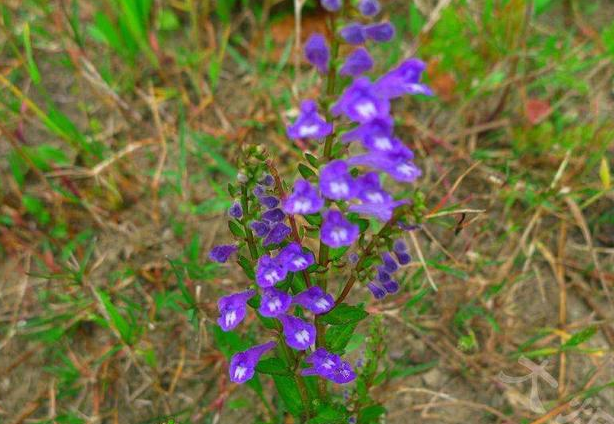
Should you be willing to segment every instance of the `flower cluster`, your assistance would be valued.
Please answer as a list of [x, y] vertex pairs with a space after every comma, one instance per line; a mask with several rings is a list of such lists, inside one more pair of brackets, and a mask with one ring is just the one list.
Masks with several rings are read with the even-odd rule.
[[[377, 78], [366, 76], [376, 65], [366, 47], [368, 43], [387, 42], [395, 36], [395, 28], [388, 22], [365, 22], [378, 14], [382, 8], [377, 0], [359, 0], [357, 10], [363, 16], [357, 21], [347, 22], [335, 36], [335, 43], [343, 41], [354, 46], [340, 67], [337, 63], [325, 35], [313, 34], [305, 44], [305, 58], [322, 74], [334, 73], [351, 80], [327, 111], [313, 99], [302, 101], [298, 116], [285, 132], [290, 140], [312, 140], [325, 143], [323, 156], [311, 164], [311, 173], [295, 181], [287, 195], [278, 177], [267, 174], [254, 177], [250, 194], [244, 180], [242, 202], [231, 205], [227, 215], [242, 229], [234, 234], [246, 233], [238, 245], [216, 246], [209, 255], [213, 261], [224, 262], [247, 243], [253, 261], [242, 258], [254, 267], [254, 284], [247, 290], [222, 297], [218, 303], [219, 315], [218, 324], [223, 331], [232, 331], [246, 318], [248, 306], [253, 307], [261, 317], [273, 320], [279, 340], [265, 343], [235, 354], [230, 361], [230, 379], [240, 384], [252, 378], [260, 358], [276, 346], [306, 352], [299, 374], [305, 376], [318, 376], [339, 384], [349, 383], [357, 376], [349, 363], [316, 342], [316, 325], [309, 319], [331, 313], [345, 297], [346, 293], [336, 300], [326, 289], [334, 271], [325, 259], [329, 248], [354, 248], [343, 264], [354, 266], [350, 273], [366, 275], [367, 287], [377, 300], [398, 291], [399, 283], [392, 276], [412, 260], [406, 245], [401, 239], [389, 242], [387, 250], [376, 243], [363, 251], [376, 255], [367, 263], [359, 253], [367, 230], [359, 224], [370, 219], [384, 227], [399, 220], [399, 210], [411, 202], [387, 188], [414, 181], [422, 175], [414, 160], [414, 153], [394, 132], [394, 121], [391, 115], [391, 100], [406, 94], [433, 95], [429, 87], [420, 81], [426, 64], [412, 57]], [[297, 223], [308, 222], [310, 234], [318, 234], [320, 249], [317, 264], [314, 253], [302, 243], [307, 231], [298, 234]], [[343, 0], [321, 0], [322, 6], [332, 14], [343, 7]], [[296, 279], [293, 274], [301, 275], [302, 286], [287, 284]], [[319, 282], [311, 284], [309, 275], [314, 276]], [[331, 145], [340, 140], [333, 153]]]

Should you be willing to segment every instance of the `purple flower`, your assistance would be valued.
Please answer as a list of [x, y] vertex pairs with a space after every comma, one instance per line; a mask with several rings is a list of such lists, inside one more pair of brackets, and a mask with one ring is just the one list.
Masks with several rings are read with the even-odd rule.
[[322, 314], [331, 310], [335, 303], [333, 297], [318, 286], [313, 286], [295, 296], [294, 295], [293, 303], [298, 304], [316, 314]]
[[267, 211], [262, 214], [262, 218], [270, 222], [280, 222], [284, 220], [286, 216], [284, 212], [279, 208], [274, 208], [276, 209], [271, 209]]
[[356, 377], [356, 375], [348, 362], [344, 361], [337, 355], [330, 353], [323, 348], [318, 348], [304, 360], [313, 366], [311, 368], [307, 368], [302, 370], [301, 374], [305, 376], [318, 375], [339, 384], [344, 384], [353, 381]]
[[394, 37], [395, 33], [395, 28], [391, 23], [387, 22], [382, 22], [384, 23], [373, 24], [365, 26], [364, 31], [367, 38], [372, 40], [376, 42], [385, 42], [389, 41]]
[[384, 283], [390, 281], [391, 279], [390, 273], [386, 269], [384, 266], [381, 266], [377, 267], [377, 280], [382, 283]]
[[302, 320], [299, 318], [289, 315], [283, 315], [278, 317], [283, 327], [283, 331], [287, 344], [291, 347], [297, 350], [305, 350], [314, 344], [316, 336], [316, 330], [315, 326]]
[[315, 262], [315, 258], [311, 252], [303, 253], [301, 246], [297, 242], [292, 242], [282, 249], [279, 253], [276, 259], [278, 262], [282, 263], [287, 267], [289, 271], [295, 272], [305, 270]]
[[400, 154], [396, 153], [371, 153], [356, 156], [348, 159], [348, 164], [352, 166], [360, 165], [364, 166], [368, 166], [387, 173], [396, 180], [402, 182], [413, 182], [422, 175], [421, 171], [411, 160], [407, 158], [407, 154]]
[[284, 265], [273, 259], [268, 255], [263, 255], [258, 261], [256, 273], [256, 281], [259, 286], [263, 288], [272, 287], [277, 283], [285, 279], [288, 271]]
[[367, 50], [361, 47], [357, 49], [349, 55], [339, 71], [339, 75], [343, 75], [356, 77], [366, 72], [370, 71], [373, 67], [374, 63], [372, 58], [369, 54]]
[[410, 263], [412, 259], [411, 255], [406, 252], [400, 252], [394, 251], [395, 255], [400, 265], [406, 265]]
[[321, 0], [321, 4], [323, 8], [330, 12], [334, 12], [339, 11], [342, 5], [342, 0]]
[[420, 83], [421, 76], [426, 67], [425, 63], [418, 59], [412, 58], [405, 61], [378, 79], [375, 84], [382, 96], [389, 98], [395, 98], [407, 94], [421, 94], [429, 96], [433, 95], [432, 90], [427, 85]]
[[250, 228], [255, 231], [256, 236], [261, 238], [266, 236], [269, 232], [270, 231], [270, 227], [268, 223], [260, 221], [255, 221], [251, 223], [250, 224]]
[[413, 152], [407, 147], [397, 138], [393, 134], [393, 120], [389, 117], [378, 117], [371, 121], [361, 125], [346, 133], [342, 137], [342, 141], [345, 143], [356, 140], [360, 140], [366, 149], [374, 153], [384, 153], [409, 159], [413, 158]]
[[221, 297], [218, 302], [218, 309], [220, 313], [220, 316], [217, 321], [223, 331], [229, 331], [235, 328], [246, 316], [246, 311], [247, 301], [253, 297], [256, 293], [254, 290], [248, 290], [246, 291]]
[[240, 219], [243, 215], [243, 211], [240, 203], [236, 202], [229, 208], [228, 212], [229, 216], [233, 218]]
[[263, 246], [267, 246], [273, 244], [278, 244], [285, 240], [291, 232], [290, 227], [283, 223], [278, 223], [273, 226], [271, 230], [266, 237], [263, 242]]
[[361, 0], [358, 6], [358, 8], [361, 14], [368, 17], [374, 16], [379, 13], [381, 9], [380, 4], [378, 0]]
[[255, 346], [245, 351], [236, 353], [231, 359], [229, 368], [230, 380], [233, 382], [241, 384], [251, 379], [254, 375], [256, 366], [259, 361], [261, 356], [270, 350], [275, 346], [275, 342], [272, 341], [267, 343]]
[[348, 260], [351, 264], [355, 264], [357, 263], [359, 259], [359, 255], [357, 253], [353, 252], [348, 255]]
[[370, 172], [356, 179], [358, 196], [363, 203], [359, 205], [351, 205], [349, 208], [350, 211], [374, 216], [385, 223], [391, 219], [395, 208], [400, 205], [406, 203], [406, 201], [394, 201], [391, 195], [382, 189], [379, 180], [379, 175], [374, 172]]
[[304, 50], [306, 59], [322, 73], [326, 73], [328, 69], [330, 54], [329, 48], [325, 37], [319, 33], [313, 33], [306, 42]]
[[253, 190], [253, 194], [257, 197], [259, 198], [265, 195], [266, 193], [266, 189], [264, 186], [260, 185], [256, 185], [256, 186]]
[[321, 239], [323, 243], [330, 247], [336, 248], [344, 246], [350, 246], [358, 237], [360, 231], [358, 225], [353, 224], [346, 219], [341, 212], [334, 210], [329, 210], [325, 216], [321, 228]]
[[275, 208], [279, 205], [280, 201], [277, 197], [273, 196], [261, 196], [259, 199], [260, 203], [266, 207], [267, 209], [271, 209]]
[[398, 265], [394, 259], [390, 254], [389, 252], [386, 252], [381, 255], [381, 257], [384, 267], [388, 273], [393, 273], [397, 271], [398, 269]]
[[373, 84], [365, 77], [359, 77], [348, 87], [345, 90], [337, 102], [332, 106], [331, 111], [334, 116], [344, 114], [353, 121], [363, 123], [369, 122], [375, 118], [388, 115], [390, 110], [390, 104], [388, 100], [379, 96]]
[[354, 182], [352, 177], [349, 173], [347, 164], [342, 160], [333, 160], [320, 170], [320, 180], [319, 184], [322, 194], [327, 198], [334, 200], [347, 200], [353, 198], [355, 193], [354, 186]]
[[339, 31], [339, 35], [349, 44], [356, 45], [363, 44], [366, 40], [365, 30], [363, 25], [358, 23], [350, 23], [343, 28]]
[[373, 282], [368, 282], [367, 287], [371, 292], [374, 297], [379, 300], [385, 297], [386, 295], [386, 291], [380, 286], [377, 283]]
[[262, 179], [260, 182], [262, 185], [270, 187], [274, 185], [275, 181], [273, 176], [269, 174], [266, 174]]
[[224, 263], [227, 261], [230, 255], [237, 251], [238, 249], [236, 245], [219, 245], [213, 247], [209, 254], [209, 258], [215, 262]]
[[321, 209], [324, 204], [324, 200], [319, 195], [316, 189], [306, 180], [298, 179], [295, 183], [293, 192], [283, 203], [283, 211], [289, 214], [311, 214], [316, 213]]
[[321, 139], [332, 133], [333, 129], [333, 125], [326, 122], [324, 118], [318, 114], [316, 102], [312, 100], [305, 100], [301, 103], [300, 110], [300, 114], [294, 123], [287, 128], [287, 134], [290, 139]]
[[396, 239], [393, 244], [393, 248], [394, 252], [406, 252], [407, 250], [407, 246], [404, 240], [400, 239]]
[[393, 294], [399, 291], [399, 285], [396, 281], [392, 280], [383, 283], [382, 284], [384, 288], [388, 294]]
[[260, 314], [266, 317], [276, 317], [286, 313], [292, 302], [292, 296], [289, 294], [282, 291], [278, 290], [273, 287], [264, 289], [259, 310]]

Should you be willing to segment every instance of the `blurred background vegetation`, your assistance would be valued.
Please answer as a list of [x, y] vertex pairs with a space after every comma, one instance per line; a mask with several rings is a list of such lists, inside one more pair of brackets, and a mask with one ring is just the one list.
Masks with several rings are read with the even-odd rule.
[[[226, 377], [226, 354], [246, 341], [214, 329], [217, 297], [233, 286], [245, 286], [246, 278], [236, 266], [207, 263], [206, 254], [213, 241], [227, 237], [225, 211], [232, 201], [225, 188], [237, 175], [236, 163], [246, 145], [262, 145], [276, 157], [285, 175], [292, 176], [304, 152], [285, 138], [285, 126], [295, 115], [299, 99], [317, 96], [319, 76], [298, 60], [294, 38], [299, 27], [302, 40], [313, 31], [325, 31], [325, 15], [314, 0], [305, 2], [298, 27], [292, 0], [2, 0], [0, 12], [0, 423], [159, 423], [171, 418], [183, 423], [286, 422], [283, 399], [271, 398], [270, 382], [263, 377], [249, 389], [230, 384]], [[387, 421], [541, 423], [574, 410], [570, 399], [591, 397], [593, 404], [614, 415], [614, 368], [610, 362], [614, 340], [614, 196], [611, 179], [614, 150], [614, 4], [607, 0], [384, 0], [384, 13], [398, 28], [395, 40], [374, 50], [379, 72], [414, 54], [428, 62], [427, 79], [438, 95], [433, 99], [406, 100], [395, 110], [401, 137], [413, 147], [426, 176], [418, 183], [432, 218], [418, 235], [426, 261], [412, 266], [402, 280], [402, 295], [368, 306], [385, 317], [371, 328], [366, 325], [348, 347], [356, 356], [373, 347], [382, 358], [373, 395], [388, 410], [373, 408], [366, 422], [387, 414]], [[549, 370], [560, 383], [556, 390], [542, 383], [540, 395], [551, 415], [532, 412], [523, 400], [530, 386], [503, 386], [496, 381], [497, 373], [527, 374], [516, 360], [523, 355], [535, 360], [550, 359]], [[260, 396], [277, 406], [275, 416], [256, 406]], [[381, 346], [378, 337], [386, 331], [389, 344]], [[428, 279], [438, 284], [439, 292], [431, 291]]]

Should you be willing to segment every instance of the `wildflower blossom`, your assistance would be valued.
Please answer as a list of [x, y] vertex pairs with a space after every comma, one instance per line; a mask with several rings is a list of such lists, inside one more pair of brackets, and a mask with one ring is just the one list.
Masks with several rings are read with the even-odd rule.
[[313, 286], [295, 296], [294, 295], [293, 303], [298, 304], [316, 314], [322, 314], [331, 310], [334, 305], [334, 301], [333, 297], [318, 286]]
[[311, 252], [304, 253], [300, 245], [296, 242], [292, 242], [282, 249], [278, 254], [277, 261], [284, 264], [288, 270], [294, 272], [301, 271], [308, 268], [310, 266], [315, 262], [315, 258]]
[[381, 95], [391, 99], [407, 94], [413, 95], [417, 94], [421, 94], [429, 96], [433, 95], [432, 90], [426, 85], [420, 82], [421, 76], [427, 65], [423, 61], [413, 58], [405, 61], [378, 79], [375, 84]]
[[379, 96], [376, 91], [374, 85], [365, 77], [359, 77], [346, 89], [336, 103], [332, 106], [331, 111], [335, 117], [344, 114], [351, 120], [355, 122], [364, 123], [368, 122], [377, 117], [387, 116], [390, 110], [390, 104], [388, 100]]
[[277, 283], [284, 280], [286, 278], [288, 270], [284, 265], [273, 259], [268, 255], [264, 255], [258, 260], [256, 274], [256, 281], [259, 286], [263, 288], [272, 287]]
[[375, 298], [379, 300], [380, 299], [384, 298], [386, 295], [386, 291], [379, 285], [376, 282], [372, 281], [367, 284], [367, 287], [371, 292]]
[[323, 348], [318, 348], [304, 360], [313, 366], [302, 370], [301, 374], [305, 376], [313, 375], [317, 375], [339, 384], [344, 384], [353, 381], [356, 377], [355, 373], [348, 362], [344, 361], [337, 355], [330, 353]]
[[330, 51], [326, 39], [322, 34], [314, 33], [307, 39], [304, 50], [306, 59], [322, 73], [326, 73], [328, 69], [330, 56]]
[[322, 116], [318, 114], [316, 102], [312, 100], [306, 100], [301, 103], [299, 116], [293, 124], [287, 128], [287, 134], [290, 139], [322, 139], [329, 135], [333, 130], [333, 125], [327, 122]]
[[321, 0], [321, 4], [323, 8], [330, 12], [335, 12], [341, 9], [342, 3], [343, 0]]
[[393, 294], [399, 291], [399, 285], [396, 281], [392, 280], [391, 280], [384, 283], [382, 283], [382, 285], [388, 294]]
[[370, 71], [373, 67], [374, 63], [372, 58], [369, 54], [366, 49], [362, 48], [358, 48], [348, 56], [339, 71], [340, 75], [357, 77], [366, 72]]
[[347, 163], [341, 160], [334, 160], [321, 169], [320, 175], [320, 190], [325, 197], [334, 200], [348, 200], [354, 197], [354, 181], [352, 177], [349, 173]]
[[348, 44], [357, 45], [365, 43], [366, 39], [365, 30], [363, 25], [358, 23], [350, 23], [339, 31], [339, 34]]
[[282, 325], [285, 339], [287, 344], [294, 349], [299, 350], [305, 350], [315, 343], [316, 331], [315, 326], [291, 315], [283, 315], [278, 317]]
[[278, 244], [285, 240], [291, 233], [291, 228], [285, 224], [280, 222], [281, 223], [277, 223], [273, 226], [263, 242], [263, 246], [266, 246], [274, 244]]
[[241, 384], [249, 380], [254, 376], [256, 367], [261, 357], [275, 346], [275, 342], [270, 342], [255, 346], [242, 352], [237, 353], [231, 358], [229, 370], [230, 380], [233, 382]]
[[351, 245], [358, 237], [359, 233], [359, 229], [358, 225], [352, 224], [345, 218], [341, 212], [335, 210], [331, 210], [326, 213], [321, 229], [321, 239], [324, 244], [334, 248]]
[[280, 202], [279, 198], [278, 198], [274, 196], [261, 196], [259, 199], [260, 203], [268, 209], [272, 209], [276, 208], [279, 204]]
[[422, 171], [408, 158], [397, 154], [375, 153], [358, 155], [348, 159], [348, 164], [353, 166], [358, 165], [368, 166], [387, 173], [396, 180], [402, 182], [413, 182], [422, 175]]
[[220, 313], [220, 317], [218, 319], [218, 323], [223, 331], [229, 331], [235, 328], [246, 316], [246, 307], [247, 301], [253, 297], [257, 293], [253, 290], [248, 290], [243, 292], [229, 295], [220, 298], [218, 302], [218, 309]]
[[240, 203], [236, 202], [229, 208], [228, 212], [229, 216], [233, 218], [240, 219], [243, 215], [243, 211]]
[[259, 183], [262, 184], [262, 185], [270, 187], [274, 185], [275, 181], [273, 176], [269, 174], [266, 174]]
[[256, 236], [261, 238], [266, 236], [269, 232], [271, 228], [270, 227], [269, 223], [260, 221], [255, 221], [251, 223], [250, 224], [250, 228], [255, 231], [253, 232], [257, 235]]
[[262, 215], [262, 218], [270, 222], [280, 222], [284, 220], [286, 216], [284, 212], [279, 208], [275, 208], [264, 212]]
[[386, 222], [391, 219], [395, 208], [400, 205], [406, 203], [406, 201], [394, 201], [391, 195], [382, 188], [379, 181], [379, 175], [374, 172], [370, 172], [356, 179], [356, 185], [359, 199], [364, 203], [357, 205], [351, 205], [348, 210], [350, 211], [373, 216], [381, 221]]
[[392, 257], [389, 252], [384, 252], [381, 256], [382, 261], [387, 272], [392, 273], [396, 272], [398, 269], [398, 265], [394, 259]]
[[218, 245], [211, 250], [209, 254], [209, 258], [214, 261], [220, 263], [225, 263], [232, 254], [238, 250], [237, 245]]
[[319, 195], [317, 191], [307, 180], [300, 179], [295, 182], [293, 193], [283, 202], [283, 211], [289, 214], [311, 214], [316, 213], [324, 206], [324, 200]]
[[361, 0], [359, 3], [358, 8], [361, 14], [368, 17], [374, 16], [379, 13], [381, 9], [380, 4], [378, 0]]
[[364, 32], [367, 39], [370, 39], [376, 42], [388, 42], [394, 37], [395, 33], [395, 28], [391, 23], [387, 22], [372, 24], [364, 27]]
[[260, 314], [266, 317], [276, 317], [286, 313], [292, 302], [292, 296], [285, 292], [276, 289], [272, 287], [270, 287], [263, 290], [263, 293], [260, 306], [258, 310]]

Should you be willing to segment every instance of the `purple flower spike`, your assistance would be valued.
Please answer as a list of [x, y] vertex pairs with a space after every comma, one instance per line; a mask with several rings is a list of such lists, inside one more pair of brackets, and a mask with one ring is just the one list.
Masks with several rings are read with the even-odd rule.
[[320, 170], [320, 190], [325, 197], [334, 200], [349, 200], [355, 196], [354, 181], [352, 177], [349, 173], [347, 164], [342, 160], [333, 160]]
[[236, 202], [229, 208], [228, 212], [229, 216], [233, 218], [240, 219], [243, 215], [243, 211], [240, 203]]
[[246, 311], [247, 301], [253, 297], [256, 293], [254, 290], [248, 290], [243, 292], [221, 297], [218, 302], [218, 309], [220, 313], [220, 316], [217, 321], [223, 331], [227, 332], [235, 328], [246, 317]]
[[367, 50], [363, 48], [359, 48], [353, 52], [349, 55], [341, 68], [339, 72], [340, 75], [357, 77], [366, 72], [370, 71], [373, 67], [374, 63], [372, 58], [369, 54]]
[[339, 31], [339, 35], [349, 44], [355, 45], [359, 45], [365, 43], [366, 39], [365, 31], [364, 26], [358, 23], [350, 23], [343, 28]]
[[280, 222], [284, 220], [286, 216], [284, 212], [279, 208], [274, 208], [276, 209], [271, 209], [267, 211], [262, 214], [262, 218], [270, 222]]
[[335, 12], [339, 11], [342, 5], [342, 0], [321, 0], [321, 4], [323, 8], [330, 12]]
[[304, 369], [301, 374], [305, 376], [318, 375], [339, 384], [344, 384], [353, 381], [356, 377], [355, 373], [348, 362], [344, 361], [337, 355], [330, 353], [323, 348], [318, 348], [304, 360], [313, 367]]
[[390, 281], [383, 283], [382, 284], [384, 288], [388, 294], [393, 294], [399, 291], [399, 283], [393, 280], [390, 280]]
[[233, 245], [218, 245], [211, 250], [209, 254], [209, 258], [214, 261], [220, 263], [225, 263], [232, 254], [238, 250], [237, 246]]
[[263, 246], [267, 246], [273, 244], [278, 244], [285, 240], [291, 233], [291, 229], [286, 224], [282, 223], [276, 223], [266, 237], [263, 242]]
[[333, 297], [318, 286], [313, 286], [295, 296], [294, 295], [293, 303], [298, 304], [316, 314], [322, 314], [331, 310], [334, 305], [334, 301]]
[[367, 38], [372, 40], [376, 42], [388, 42], [394, 37], [395, 33], [395, 29], [393, 25], [388, 22], [382, 23], [369, 25], [364, 28], [365, 34]]
[[318, 114], [316, 102], [312, 100], [306, 100], [301, 103], [301, 110], [299, 115], [295, 122], [287, 128], [287, 134], [290, 139], [321, 139], [332, 133], [333, 129], [333, 125], [326, 122], [324, 118]]
[[412, 259], [411, 255], [405, 252], [399, 252], [395, 251], [395, 255], [400, 265], [406, 265], [410, 263]]
[[279, 205], [280, 201], [277, 197], [273, 196], [263, 196], [259, 198], [261, 204], [265, 206], [266, 208], [271, 209], [275, 208]]
[[277, 283], [284, 280], [286, 278], [288, 270], [285, 266], [267, 255], [263, 255], [258, 261], [256, 273], [256, 281], [259, 286], [263, 288], [273, 287]]
[[432, 91], [427, 85], [420, 83], [421, 76], [426, 67], [425, 63], [418, 59], [412, 58], [405, 61], [378, 79], [375, 84], [382, 96], [389, 98], [395, 98], [407, 94], [413, 95], [420, 94], [430, 96], [434, 95]]
[[297, 350], [307, 350], [310, 346], [314, 344], [316, 336], [316, 330], [315, 326], [302, 320], [299, 318], [289, 315], [283, 315], [278, 317], [282, 324], [285, 338], [286, 341], [289, 346]]
[[270, 228], [269, 224], [261, 221], [255, 221], [250, 224], [250, 228], [255, 232], [256, 236], [261, 238], [266, 236], [269, 232]]
[[371, 292], [375, 298], [379, 300], [385, 297], [387, 293], [384, 289], [374, 282], [367, 283], [367, 287]]
[[301, 215], [317, 213], [324, 206], [324, 200], [319, 195], [317, 191], [307, 180], [300, 179], [295, 182], [293, 193], [283, 202], [283, 211], [289, 214], [303, 214]]
[[392, 217], [395, 208], [400, 205], [406, 203], [406, 201], [394, 201], [391, 195], [382, 189], [379, 180], [379, 175], [374, 172], [370, 172], [358, 178], [357, 179], [357, 190], [359, 199], [364, 203], [357, 205], [351, 205], [349, 210], [356, 213], [371, 215], [384, 222], [389, 221]]
[[365, 77], [359, 77], [348, 87], [345, 90], [337, 102], [332, 106], [331, 110], [334, 116], [338, 116], [344, 114], [353, 121], [361, 123], [365, 123], [370, 121], [377, 117], [388, 116], [390, 109], [390, 104], [388, 100], [380, 97], [377, 93], [369, 79]]
[[328, 69], [330, 54], [329, 48], [325, 37], [319, 33], [313, 33], [306, 42], [304, 50], [306, 59], [322, 73], [326, 73]]
[[390, 254], [389, 252], [386, 252], [381, 255], [381, 257], [384, 267], [388, 273], [393, 273], [397, 271], [398, 269], [398, 264]]
[[271, 287], [264, 289], [259, 310], [260, 314], [266, 317], [276, 317], [286, 313], [292, 302], [292, 296], [289, 294]]
[[380, 12], [381, 8], [380, 4], [378, 0], [361, 0], [358, 6], [360, 13], [365, 16], [370, 17], [377, 15]]
[[413, 182], [422, 175], [421, 171], [411, 160], [406, 158], [406, 155], [400, 155], [397, 153], [392, 154], [376, 153], [370, 153], [356, 156], [351, 158], [347, 161], [349, 165], [354, 166], [358, 165], [367, 166], [386, 172], [394, 179], [401, 182]]
[[261, 356], [273, 348], [276, 344], [272, 341], [267, 343], [255, 346], [245, 351], [237, 353], [231, 358], [229, 370], [230, 378], [231, 381], [236, 383], [241, 384], [253, 378], [256, 366], [259, 361]]
[[360, 231], [358, 225], [353, 224], [346, 219], [341, 212], [335, 210], [331, 210], [325, 215], [321, 230], [321, 239], [323, 243], [330, 247], [336, 248], [344, 246], [350, 246], [358, 237]]
[[282, 263], [287, 267], [289, 271], [296, 272], [306, 269], [315, 262], [314, 256], [311, 252], [303, 253], [301, 246], [297, 242], [292, 242], [282, 249], [276, 259], [278, 262]]

